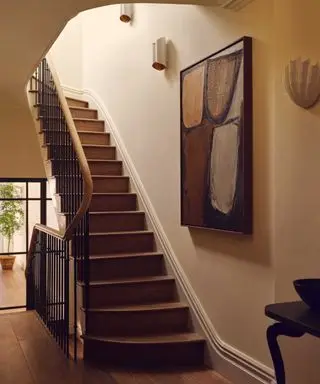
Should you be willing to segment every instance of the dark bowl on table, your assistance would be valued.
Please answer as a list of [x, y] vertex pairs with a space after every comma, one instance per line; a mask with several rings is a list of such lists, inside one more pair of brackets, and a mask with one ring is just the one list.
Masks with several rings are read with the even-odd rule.
[[315, 279], [299, 279], [294, 281], [294, 286], [296, 290], [296, 291], [304, 303], [308, 305], [312, 310], [320, 312], [320, 279], [319, 279], [313, 278]]

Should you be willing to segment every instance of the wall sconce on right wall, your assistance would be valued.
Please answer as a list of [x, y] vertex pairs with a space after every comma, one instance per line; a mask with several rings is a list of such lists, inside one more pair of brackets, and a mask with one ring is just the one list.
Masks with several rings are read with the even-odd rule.
[[310, 59], [303, 60], [299, 57], [298, 59], [290, 61], [285, 70], [285, 86], [288, 93], [293, 102], [304, 109], [310, 109], [317, 103], [320, 97], [320, 66], [319, 62], [312, 64]]
[[165, 37], [161, 37], [156, 40], [153, 44], [153, 58], [152, 67], [157, 70], [160, 71], [167, 69], [167, 42]]

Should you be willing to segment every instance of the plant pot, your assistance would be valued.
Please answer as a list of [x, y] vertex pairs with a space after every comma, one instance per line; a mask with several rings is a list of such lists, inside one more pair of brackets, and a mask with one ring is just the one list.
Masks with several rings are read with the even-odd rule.
[[3, 270], [12, 270], [14, 265], [16, 256], [9, 256], [3, 255], [1, 256], [0, 257], [0, 263], [2, 267]]

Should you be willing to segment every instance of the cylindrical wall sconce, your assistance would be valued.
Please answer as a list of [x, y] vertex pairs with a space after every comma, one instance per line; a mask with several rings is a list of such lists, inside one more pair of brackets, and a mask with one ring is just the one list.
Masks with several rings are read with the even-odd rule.
[[125, 23], [129, 23], [132, 19], [133, 15], [133, 4], [131, 3], [127, 3], [129, 4], [121, 4], [120, 7], [120, 20]]
[[167, 42], [165, 37], [162, 37], [158, 39], [153, 43], [153, 61], [152, 66], [155, 70], [161, 71], [167, 68]]

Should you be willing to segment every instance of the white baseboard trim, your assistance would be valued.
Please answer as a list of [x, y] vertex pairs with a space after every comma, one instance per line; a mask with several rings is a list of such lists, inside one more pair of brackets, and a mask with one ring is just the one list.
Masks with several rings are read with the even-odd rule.
[[[274, 371], [262, 363], [249, 356], [223, 341], [219, 336], [211, 321], [203, 308], [192, 286], [182, 268], [175, 254], [141, 180], [122, 139], [106, 107], [100, 97], [93, 91], [89, 89], [78, 90], [68, 86], [62, 86], [67, 94], [76, 97], [83, 97], [94, 105], [106, 122], [107, 127], [109, 128], [125, 166], [136, 188], [135, 188], [144, 206], [147, 215], [159, 241], [162, 249], [173, 271], [182, 290], [190, 305], [191, 310], [197, 319], [209, 344], [209, 353], [214, 361], [214, 368], [220, 373], [225, 375], [229, 373], [229, 377], [237, 384], [256, 384], [260, 383], [267, 384], [274, 382]], [[238, 375], [239, 371], [243, 374], [240, 380]], [[221, 363], [217, 362], [219, 359]]]
[[65, 93], [65, 96], [70, 97], [81, 99], [83, 98], [84, 93], [83, 91], [78, 89], [71, 86], [66, 85], [62, 85], [62, 87]]

